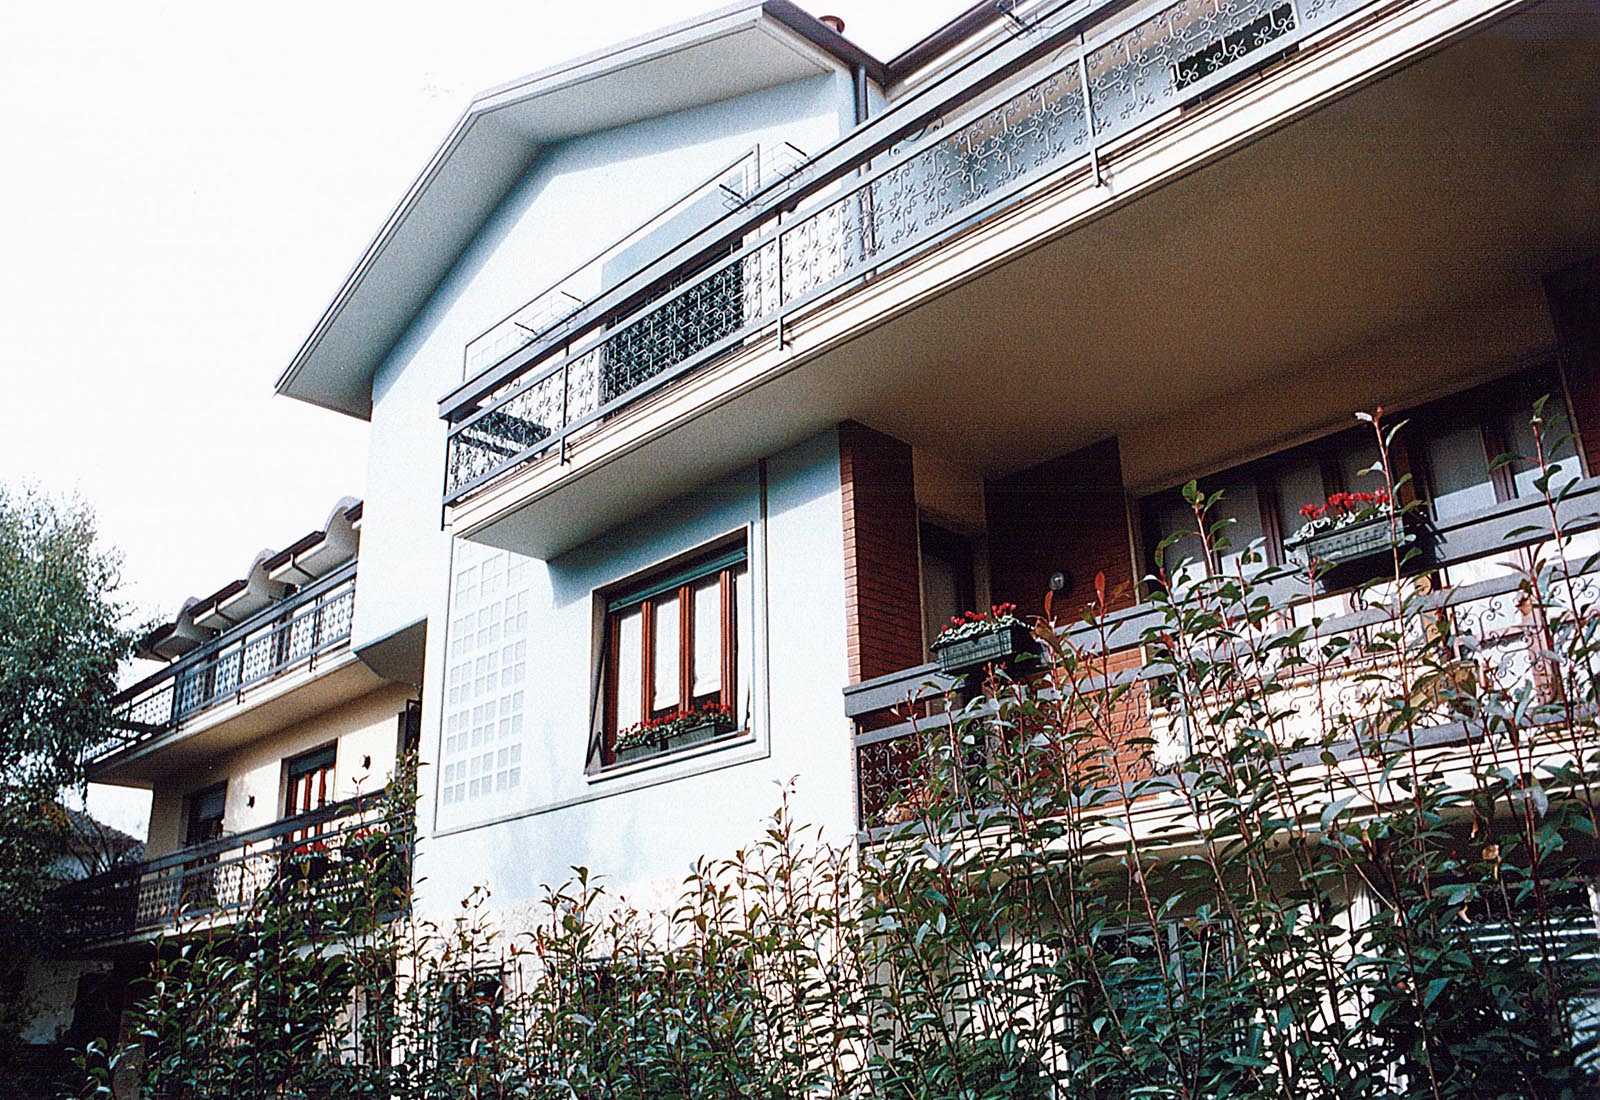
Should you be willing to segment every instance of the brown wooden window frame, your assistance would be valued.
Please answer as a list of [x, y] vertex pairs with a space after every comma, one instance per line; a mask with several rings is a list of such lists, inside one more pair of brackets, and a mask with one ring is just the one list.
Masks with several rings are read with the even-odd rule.
[[[334, 802], [337, 761], [337, 740], [296, 755], [284, 761], [285, 782], [282, 817], [288, 818], [315, 811]], [[302, 801], [316, 805], [298, 805]]]
[[[617, 766], [615, 743], [619, 722], [621, 623], [625, 613], [640, 612], [639, 715], [650, 719], [710, 703], [722, 703], [735, 717], [735, 729], [720, 741], [737, 736], [746, 729], [738, 698], [740, 645], [736, 577], [748, 584], [748, 557], [745, 539], [696, 552], [602, 594], [604, 615], [599, 676], [599, 724], [591, 743], [589, 771]], [[695, 640], [695, 590], [713, 576], [718, 577], [719, 685], [715, 692], [697, 695], [693, 693]], [[678, 604], [678, 649], [677, 704], [656, 709], [652, 704], [656, 678], [655, 609], [658, 603], [675, 598]]]

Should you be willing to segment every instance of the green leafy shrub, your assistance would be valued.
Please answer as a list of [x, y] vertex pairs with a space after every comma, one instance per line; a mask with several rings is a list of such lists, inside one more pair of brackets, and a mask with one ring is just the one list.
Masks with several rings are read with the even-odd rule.
[[[700, 1098], [982, 1100], [1004, 1098], [1591, 1097], [1599, 1083], [1600, 959], [1590, 894], [1596, 861], [1596, 623], [1588, 560], [1560, 527], [1565, 493], [1540, 477], [1552, 537], [1518, 553], [1517, 644], [1486, 641], [1468, 596], [1435, 586], [1415, 540], [1395, 538], [1388, 573], [1353, 595], [1343, 630], [1322, 614], [1287, 615], [1265, 592], [1286, 582], [1246, 552], [1231, 572], [1171, 585], [1165, 560], [1152, 580], [1155, 614], [1132, 663], [1119, 655], [1102, 581], [1077, 633], [1038, 623], [1039, 663], [998, 669], [936, 716], [917, 716], [915, 765], [872, 845], [833, 845], [794, 820], [785, 798], [764, 836], [728, 858], [693, 866], [668, 912], [630, 910], [588, 871], [547, 891], [531, 928], [509, 930], [481, 891], [443, 926], [396, 917], [396, 876], [376, 871], [369, 904], [322, 925], [279, 898], [250, 920], [164, 953], [139, 1016], [144, 1078], [152, 1096]], [[1212, 496], [1191, 485], [1188, 495], [1208, 555], [1227, 542]], [[1385, 459], [1375, 474], [1387, 501], [1410, 496]], [[1369, 417], [1386, 457], [1396, 429]], [[1542, 465], [1552, 428], [1535, 420]], [[397, 797], [394, 830], [409, 818], [409, 800]], [[90, 1092], [109, 1079], [104, 1064], [90, 1070]]]

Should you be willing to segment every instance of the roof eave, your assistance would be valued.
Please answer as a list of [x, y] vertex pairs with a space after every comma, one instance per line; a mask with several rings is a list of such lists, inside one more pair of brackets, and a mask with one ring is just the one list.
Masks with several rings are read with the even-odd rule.
[[[327, 340], [344, 321], [344, 316], [430, 190], [463, 147], [474, 128], [504, 108], [534, 99], [576, 82], [588, 82], [770, 18], [846, 68], [864, 67], [880, 83], [887, 67], [788, 0], [744, 0], [687, 21], [605, 48], [486, 91], [475, 97], [365, 249], [275, 385], [276, 393], [361, 419], [371, 419], [371, 378], [401, 333], [386, 333], [389, 342], [365, 341], [359, 362], [319, 362]], [[478, 196], [480, 209], [493, 210], [527, 169], [539, 149], [534, 144], [495, 178], [478, 175], [486, 189]], [[431, 294], [471, 240], [472, 233], [462, 231], [441, 259], [422, 297]]]

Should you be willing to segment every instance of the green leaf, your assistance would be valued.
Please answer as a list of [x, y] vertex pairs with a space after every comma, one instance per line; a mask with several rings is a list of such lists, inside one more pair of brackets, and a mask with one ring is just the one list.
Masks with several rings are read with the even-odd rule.
[[1320, 827], [1323, 832], [1328, 832], [1338, 817], [1351, 803], [1355, 799], [1356, 795], [1348, 795], [1326, 806], [1321, 814]]

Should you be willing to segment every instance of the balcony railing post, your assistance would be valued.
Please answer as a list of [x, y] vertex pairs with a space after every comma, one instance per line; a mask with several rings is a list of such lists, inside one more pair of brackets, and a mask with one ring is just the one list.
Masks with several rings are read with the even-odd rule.
[[1098, 146], [1087, 62], [1086, 39], [1081, 31], [1078, 36], [1077, 53], [1077, 64], [1085, 112], [1085, 121], [1093, 181], [1096, 187], [1103, 185], [1098, 155]]
[[776, 332], [778, 346], [781, 351], [786, 346], [784, 341], [785, 291], [784, 268], [784, 245], [783, 213], [780, 208], [775, 223], [775, 251], [777, 299], [776, 306], [777, 313]]
[[174, 690], [172, 712], [172, 725], [176, 726], [186, 717], [188, 709], [185, 702], [189, 689], [190, 682], [194, 680], [198, 666], [180, 670], [175, 677], [173, 683]]
[[568, 404], [570, 388], [571, 345], [569, 341], [565, 346], [562, 370], [560, 435], [558, 465], [567, 464], [567, 426], [569, 422], [569, 411]]
[[325, 596], [319, 596], [313, 607], [312, 616], [312, 636], [308, 658], [308, 668], [314, 668], [322, 643], [322, 629], [323, 609]]

